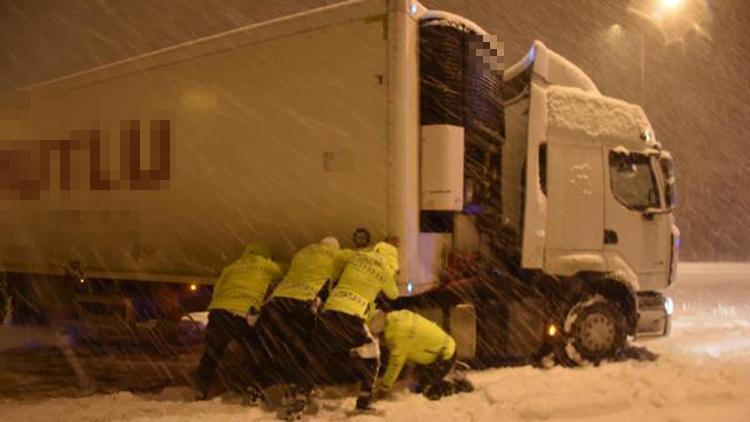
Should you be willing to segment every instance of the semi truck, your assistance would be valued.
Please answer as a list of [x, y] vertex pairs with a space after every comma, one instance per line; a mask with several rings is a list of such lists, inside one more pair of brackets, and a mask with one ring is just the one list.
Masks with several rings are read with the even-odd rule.
[[454, 14], [430, 10], [412, 0], [354, 0], [243, 27], [3, 94], [0, 105], [0, 254], [9, 323], [75, 319], [104, 330], [113, 321], [126, 325], [154, 319], [176, 320], [185, 312], [203, 309], [220, 270], [239, 255], [245, 243], [261, 239], [269, 244], [276, 260], [289, 260], [298, 248], [332, 234], [347, 247], [362, 248], [385, 238], [399, 241], [401, 298], [390, 306], [413, 308], [442, 324], [458, 341], [459, 357], [481, 363], [525, 362], [550, 353], [570, 363], [597, 362], [617, 354], [629, 337], [667, 335], [672, 302], [660, 292], [673, 282], [680, 236], [673, 219], [674, 181], [672, 158], [658, 141], [641, 107], [604, 95], [580, 68], [538, 41], [518, 63], [504, 67], [502, 43], [474, 23]]

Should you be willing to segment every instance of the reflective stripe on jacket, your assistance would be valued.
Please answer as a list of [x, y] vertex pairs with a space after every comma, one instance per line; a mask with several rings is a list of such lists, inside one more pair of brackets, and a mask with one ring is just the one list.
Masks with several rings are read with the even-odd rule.
[[282, 272], [278, 264], [269, 259], [254, 254], [244, 255], [244, 256], [230, 265], [224, 268], [220, 277], [214, 286], [213, 297], [208, 309], [223, 309], [241, 315], [246, 315], [252, 305], [259, 310], [262, 306], [264, 297], [270, 283], [281, 278]]
[[337, 311], [365, 319], [369, 308], [381, 291], [390, 299], [398, 298], [399, 293], [395, 278], [397, 268], [382, 255], [375, 252], [358, 251], [346, 266], [337, 285], [333, 290], [325, 305], [324, 310]]
[[385, 342], [389, 350], [389, 355], [386, 370], [380, 385], [385, 389], [391, 388], [397, 379], [405, 363], [408, 362], [420, 365], [429, 365], [438, 359], [445, 360], [452, 358], [456, 348], [455, 340], [435, 323], [413, 312], [405, 310], [387, 313], [384, 331]]

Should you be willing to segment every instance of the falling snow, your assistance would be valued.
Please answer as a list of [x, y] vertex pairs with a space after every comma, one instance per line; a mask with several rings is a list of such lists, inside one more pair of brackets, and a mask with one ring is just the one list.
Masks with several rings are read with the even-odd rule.
[[[674, 213], [682, 232], [681, 258], [693, 261], [750, 261], [749, 197], [746, 185], [750, 167], [747, 141], [750, 137], [750, 78], [746, 77], [750, 45], [750, 8], [745, 0], [639, 0], [556, 2], [547, 1], [428, 0], [424, 6], [461, 15], [499, 37], [508, 64], [520, 59], [537, 39], [581, 68], [610, 100], [572, 88], [551, 88], [547, 95], [551, 124], [595, 135], [628, 136], [639, 134], [650, 122], [660, 141], [675, 157], [679, 206]], [[478, 391], [432, 402], [403, 390], [379, 404], [387, 420], [570, 421], [750, 420], [750, 267], [744, 264], [682, 264], [676, 284], [667, 290], [677, 303], [670, 337], [631, 345], [627, 359], [594, 367], [537, 369], [527, 366], [470, 372]], [[0, 326], [0, 421], [233, 421], [274, 418], [272, 414], [257, 407], [242, 406], [230, 392], [206, 402], [194, 402], [190, 384], [201, 350], [200, 331], [205, 313], [183, 318], [176, 334], [150, 320], [133, 327], [135, 342], [79, 347], [77, 333], [63, 333], [54, 326]], [[13, 90], [229, 30], [329, 4], [336, 0], [275, 1], [113, 0], [34, 0], [0, 0], [0, 97]], [[345, 387], [325, 387], [318, 420], [344, 419], [355, 399]], [[197, 86], [180, 99], [181, 108], [213, 111], [220, 106], [219, 98], [196, 81], [173, 81]], [[266, 182], [271, 188], [304, 204], [324, 208], [306, 193], [283, 182], [283, 174]], [[325, 127], [288, 107], [280, 107], [291, 121], [310, 131], [340, 133], [340, 128]], [[591, 195], [589, 167], [570, 167], [570, 183]], [[230, 185], [220, 194], [227, 205], [248, 193]], [[330, 168], [346, 170], [338, 161], [349, 161], [348, 151], [330, 153]], [[239, 121], [253, 112], [237, 104], [226, 121]], [[209, 180], [218, 179], [219, 169], [190, 170]], [[301, 154], [277, 145], [269, 147], [280, 156]], [[0, 130], [5, 130], [3, 113], [10, 109], [0, 100]], [[347, 117], [347, 105], [327, 104]], [[260, 222], [282, 230], [284, 223], [270, 220]], [[335, 76], [329, 77], [329, 88], [342, 88]], [[139, 257], [158, 252], [145, 249], [132, 252]], [[96, 214], [96, 218], [109, 221], [116, 216]], [[205, 229], [202, 221], [194, 220], [197, 230]], [[361, 128], [376, 124], [362, 119]], [[177, 238], [188, 237], [185, 231], [174, 233]], [[244, 212], [226, 207], [233, 216]], [[124, 212], [119, 223], [130, 224]], [[278, 239], [290, 246], [295, 239]], [[533, 232], [542, 240], [544, 229]], [[374, 165], [370, 173], [384, 170]], [[592, 114], [602, 119], [585, 119]]]

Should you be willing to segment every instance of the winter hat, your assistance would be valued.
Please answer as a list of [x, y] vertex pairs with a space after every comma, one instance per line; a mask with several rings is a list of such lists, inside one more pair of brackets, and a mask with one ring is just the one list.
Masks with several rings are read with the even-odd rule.
[[322, 244], [328, 245], [337, 250], [340, 249], [340, 245], [338, 240], [334, 237], [332, 236], [328, 236], [324, 238], [319, 242]]

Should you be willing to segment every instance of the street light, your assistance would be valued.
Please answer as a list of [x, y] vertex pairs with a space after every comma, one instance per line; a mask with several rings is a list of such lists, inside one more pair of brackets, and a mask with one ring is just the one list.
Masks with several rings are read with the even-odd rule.
[[621, 36], [623, 29], [621, 25], [616, 23], [609, 27], [609, 35], [612, 37], [617, 37]]
[[[710, 35], [703, 27], [704, 23], [710, 22], [710, 14], [705, 0], [631, 0], [626, 11], [644, 25], [643, 29], [648, 28], [653, 29], [659, 36], [663, 45], [675, 42], [683, 43], [688, 32], [693, 32], [707, 40], [711, 40]], [[640, 30], [640, 68], [641, 90], [641, 105], [646, 108], [646, 80], [646, 53], [645, 30]]]
[[662, 41], [666, 44], [673, 42], [683, 42], [685, 37], [689, 32], [693, 32], [707, 40], [711, 40], [710, 36], [704, 28], [704, 24], [709, 24], [711, 20], [711, 14], [705, 0], [631, 0], [627, 10], [630, 14], [657, 31], [663, 39]]
[[662, 0], [662, 6], [666, 9], [674, 9], [678, 7], [682, 4], [682, 0]]

